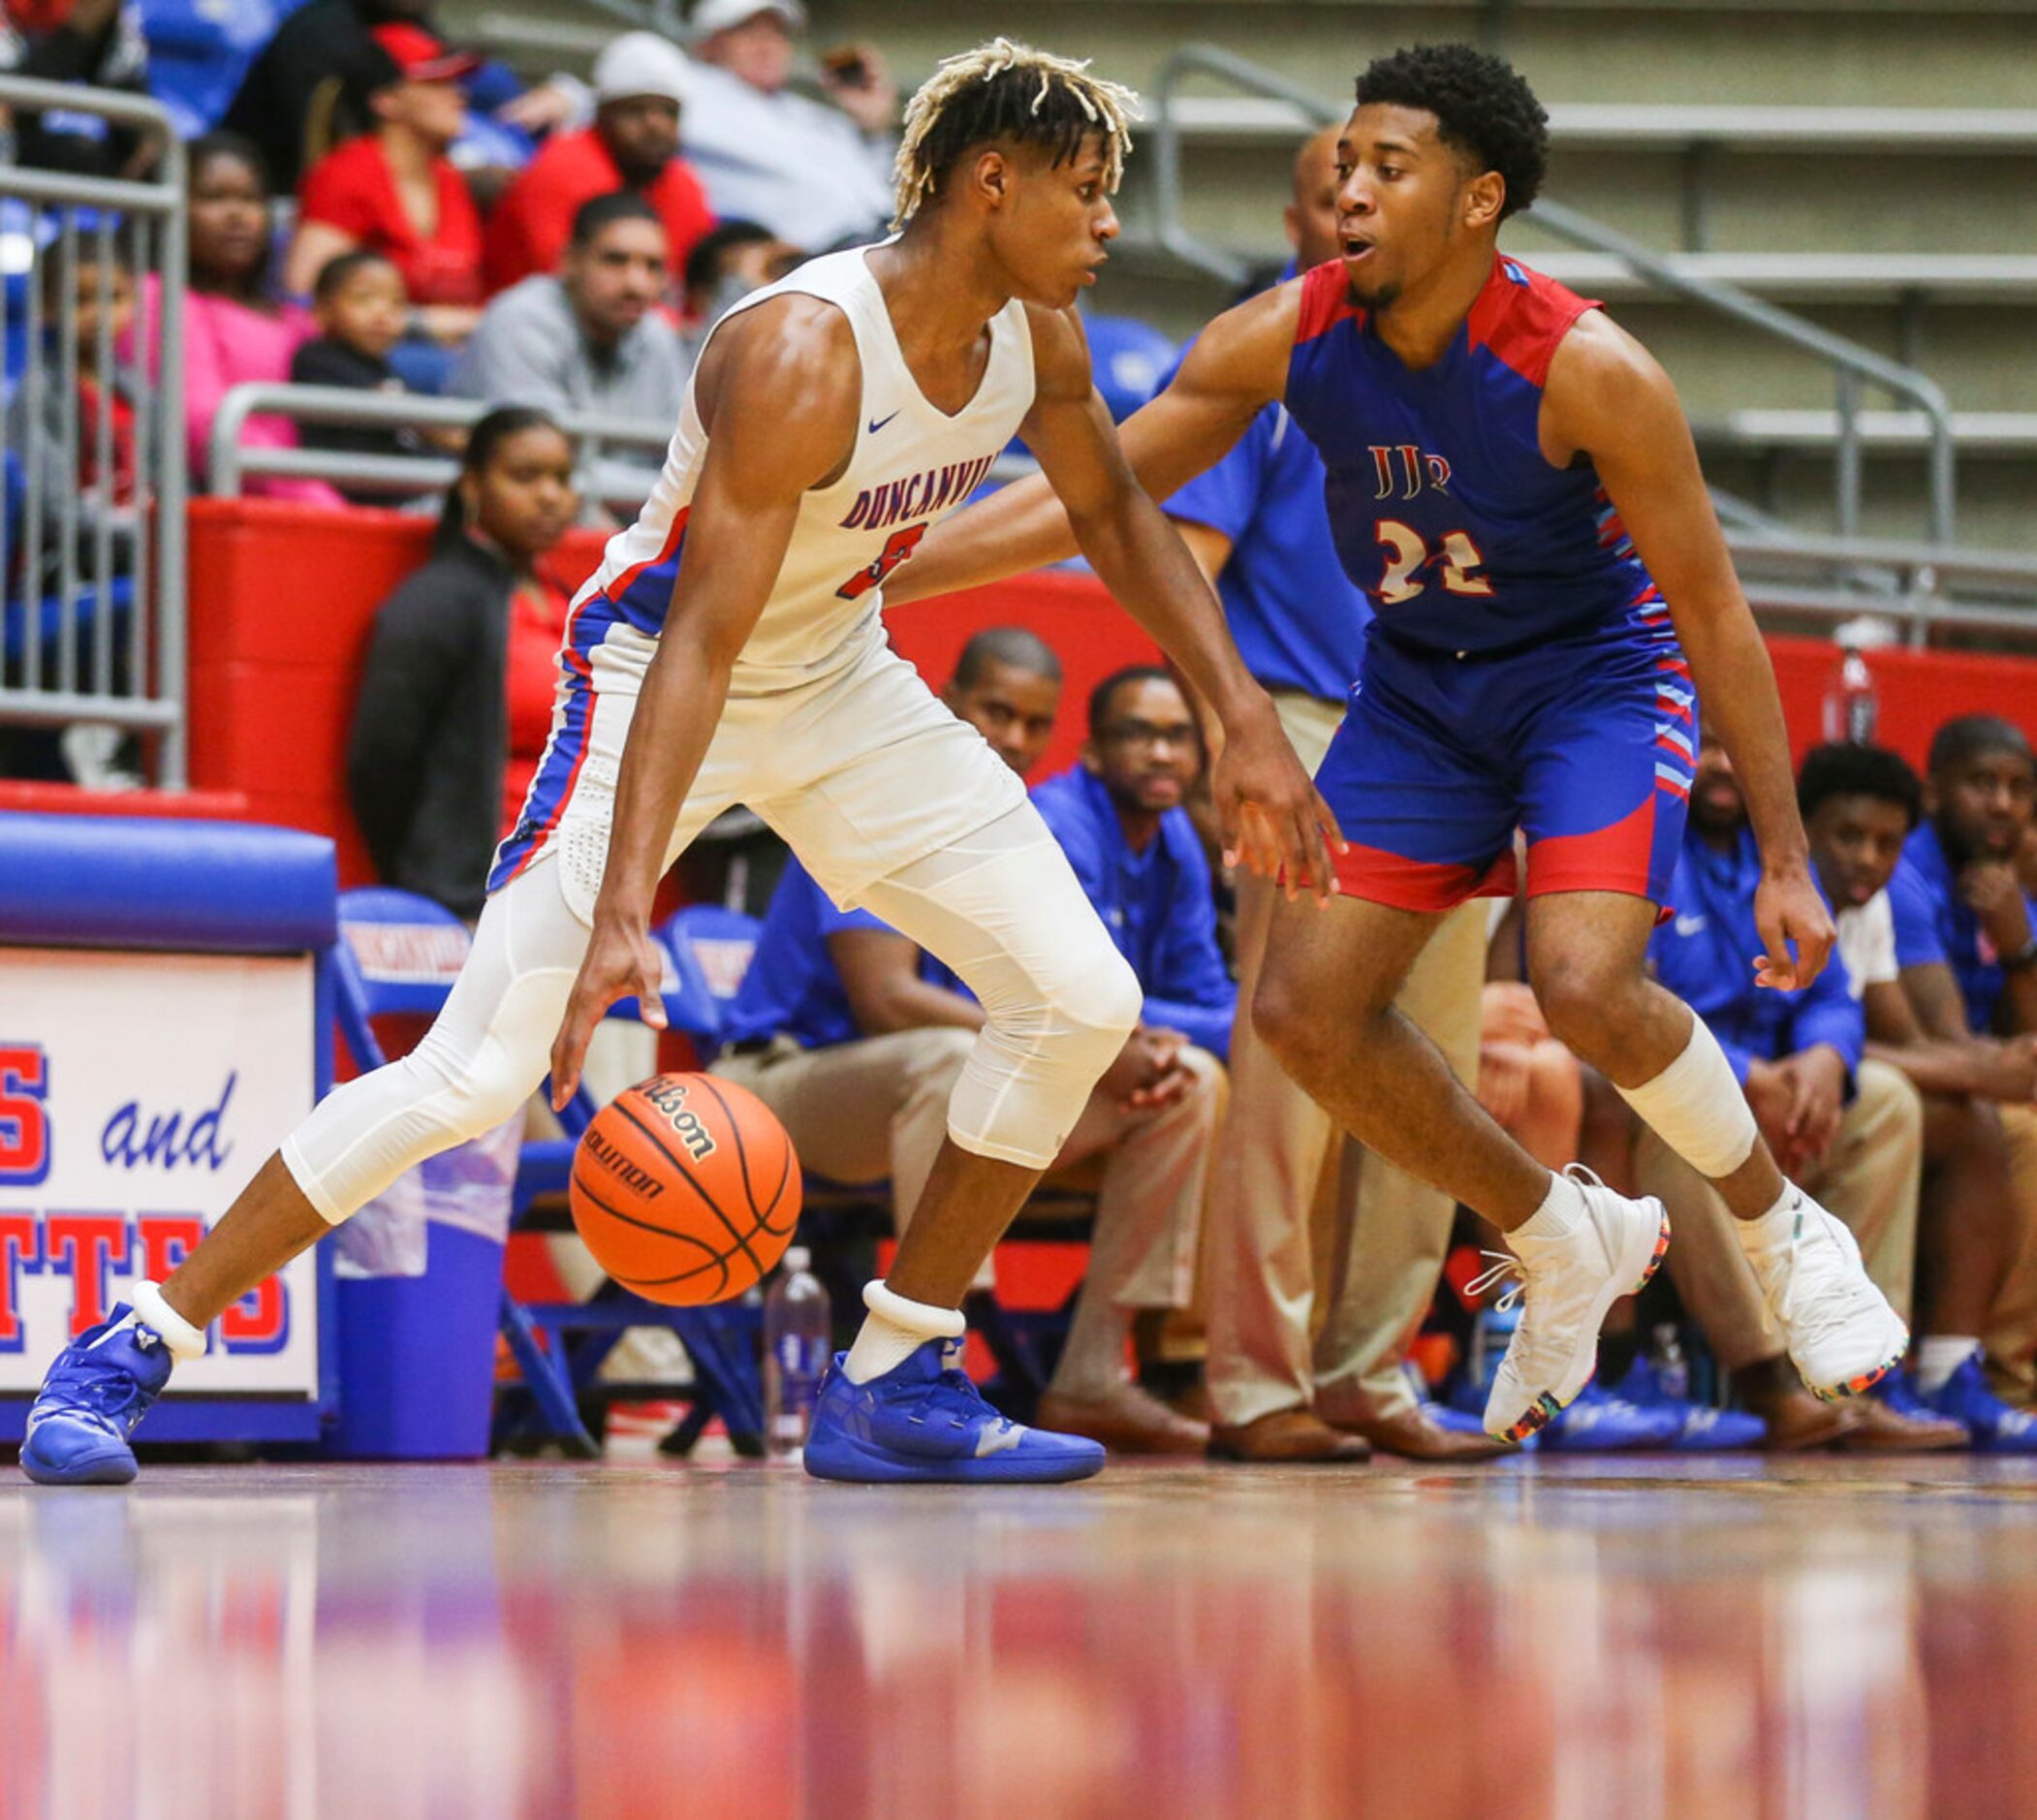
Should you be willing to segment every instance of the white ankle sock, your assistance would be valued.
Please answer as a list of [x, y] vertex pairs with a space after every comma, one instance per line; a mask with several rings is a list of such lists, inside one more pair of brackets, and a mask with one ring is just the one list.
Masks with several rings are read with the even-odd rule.
[[1583, 1218], [1584, 1207], [1582, 1188], [1563, 1175], [1551, 1174], [1549, 1192], [1534, 1213], [1508, 1237], [1524, 1239], [1531, 1241], [1562, 1239], [1574, 1233]]
[[863, 1297], [868, 1314], [844, 1361], [843, 1370], [851, 1383], [866, 1383], [894, 1369], [930, 1338], [958, 1338], [966, 1329], [961, 1312], [921, 1303], [896, 1294], [879, 1280], [865, 1285]]
[[128, 1301], [137, 1318], [160, 1336], [174, 1359], [181, 1361], [202, 1357], [207, 1347], [204, 1333], [180, 1316], [169, 1303], [156, 1284], [141, 1279], [133, 1285]]
[[1940, 1389], [1966, 1360], [1981, 1351], [1978, 1337], [1931, 1335], [1921, 1340], [1917, 1346], [1915, 1373], [1920, 1392], [1930, 1396]]
[[1780, 1198], [1765, 1212], [1753, 1220], [1736, 1220], [1734, 1224], [1737, 1237], [1743, 1250], [1765, 1251], [1787, 1243], [1793, 1238], [1801, 1193], [1793, 1184], [1785, 1180]]

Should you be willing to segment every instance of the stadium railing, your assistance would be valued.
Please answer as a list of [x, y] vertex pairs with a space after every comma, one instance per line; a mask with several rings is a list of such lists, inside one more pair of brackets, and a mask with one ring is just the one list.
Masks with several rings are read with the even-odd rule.
[[[1923, 156], [2037, 157], [2037, 109], [1886, 108], [1811, 105], [1556, 103], [1548, 108], [1551, 139], [1559, 150], [1675, 154], [1678, 157], [1683, 250], [1702, 253], [1709, 244], [1709, 185], [1721, 151]], [[1187, 141], [1215, 144], [1277, 143], [1312, 127], [1313, 116], [1290, 98], [1274, 94], [1189, 95], [1175, 91], [1162, 94], [1150, 122], [1157, 130], [1164, 122]]]
[[[251, 415], [281, 417], [296, 423], [413, 429], [468, 428], [492, 407], [481, 401], [281, 384], [244, 384], [229, 389], [214, 419], [208, 453], [209, 490], [217, 497], [238, 497], [254, 476], [280, 475], [320, 480], [337, 486], [387, 493], [392, 501], [444, 490], [457, 475], [457, 463], [450, 455], [370, 455], [339, 451], [243, 445], [239, 437]], [[644, 501], [674, 431], [670, 423], [574, 412], [557, 417], [576, 448], [576, 484], [585, 502], [631, 514]], [[1023, 456], [1005, 455], [992, 467], [989, 479], [1001, 482], [1033, 468]], [[620, 451], [639, 455], [637, 461], [617, 458]]]
[[[302, 448], [246, 447], [238, 440], [248, 419], [255, 414], [283, 417], [295, 423], [404, 429], [469, 428], [492, 408], [481, 401], [406, 394], [392, 395], [338, 388], [257, 383], [230, 388], [213, 422], [208, 454], [210, 490], [215, 496], [239, 497], [251, 477], [272, 475], [321, 480], [336, 486], [388, 493], [391, 500], [442, 491], [457, 476], [458, 462], [448, 455], [382, 455]], [[558, 418], [576, 449], [576, 484], [585, 500], [633, 510], [642, 503], [674, 430], [671, 424], [589, 414], [570, 414]], [[616, 458], [617, 451], [637, 454], [637, 462]]]
[[[154, 781], [180, 788], [186, 777], [183, 332], [186, 258], [184, 154], [166, 109], [152, 100], [77, 85], [0, 76], [0, 107], [13, 115], [58, 110], [141, 132], [157, 145], [152, 174], [135, 180], [99, 178], [11, 165], [0, 166], [0, 332], [9, 396], [4, 506], [0, 506], [0, 576], [6, 582], [0, 651], [0, 724], [56, 727], [85, 720], [154, 735]], [[137, 333], [116, 341], [107, 312], [116, 270], [124, 266], [137, 291]], [[138, 302], [144, 276], [158, 280], [159, 373], [150, 380]], [[88, 351], [78, 347], [79, 297], [91, 298], [98, 328]], [[131, 490], [118, 469], [128, 436], [135, 455]], [[100, 382], [80, 390], [81, 366], [87, 363]]]
[[[1954, 543], [1956, 508], [1955, 448], [1950, 405], [1941, 388], [1931, 379], [1715, 276], [1706, 275], [1555, 201], [1539, 198], [1534, 216], [1541, 229], [1573, 245], [1612, 259], [1655, 294], [1666, 293], [1719, 314], [1822, 361], [1833, 371], [1838, 430], [1834, 452], [1834, 518], [1842, 536], [1857, 536], [1862, 526], [1863, 447], [1860, 424], [1865, 388], [1872, 386], [1922, 413], [1929, 424], [1927, 526], [1930, 544], [1942, 547]], [[1175, 50], [1162, 67], [1153, 103], [1151, 177], [1156, 212], [1154, 240], [1171, 257], [1233, 286], [1248, 276], [1248, 262], [1195, 235], [1184, 223], [1182, 164], [1187, 123], [1216, 98], [1184, 96], [1185, 82], [1210, 78], [1245, 92], [1245, 97], [1285, 110], [1285, 131], [1306, 130], [1339, 120], [1347, 111], [1231, 50], [1192, 43]], [[2023, 143], [2037, 143], [2037, 115], [2025, 115]], [[1752, 118], [1763, 110], [1737, 110]]]

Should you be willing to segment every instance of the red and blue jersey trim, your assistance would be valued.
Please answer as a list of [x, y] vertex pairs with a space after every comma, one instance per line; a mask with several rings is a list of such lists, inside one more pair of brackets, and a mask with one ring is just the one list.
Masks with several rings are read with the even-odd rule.
[[562, 707], [515, 829], [498, 848], [486, 888], [491, 894], [513, 880], [533, 863], [556, 830], [577, 786], [589, 748], [591, 726], [598, 695], [592, 673], [592, 654], [619, 623], [653, 638], [662, 630], [683, 553], [687, 510], [678, 512], [658, 556], [624, 570], [614, 581], [581, 599], [570, 613], [558, 659], [564, 681]]

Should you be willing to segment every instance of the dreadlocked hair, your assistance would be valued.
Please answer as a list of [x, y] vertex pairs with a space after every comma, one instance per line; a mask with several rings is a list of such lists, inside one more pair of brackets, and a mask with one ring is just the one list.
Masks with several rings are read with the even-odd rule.
[[943, 61], [908, 104], [895, 166], [894, 230], [902, 228], [926, 201], [937, 196], [952, 167], [968, 148], [999, 140], [1050, 147], [1055, 167], [1076, 158], [1088, 134], [1103, 135], [1106, 187], [1115, 192], [1131, 143], [1128, 119], [1138, 110], [1139, 97], [1128, 87], [1088, 75], [1088, 62], [1064, 59], [1001, 37]]

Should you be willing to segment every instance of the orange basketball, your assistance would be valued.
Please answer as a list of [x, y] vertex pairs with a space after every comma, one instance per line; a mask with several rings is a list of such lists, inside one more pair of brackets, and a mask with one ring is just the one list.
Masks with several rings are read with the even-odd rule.
[[660, 1075], [629, 1088], [597, 1114], [578, 1145], [570, 1180], [570, 1204], [578, 1229], [597, 1261], [616, 1282], [655, 1302], [682, 1305], [706, 1304], [739, 1296], [775, 1267], [793, 1235], [801, 1206], [801, 1174], [789, 1138], [771, 1111], [739, 1084], [703, 1074]]

